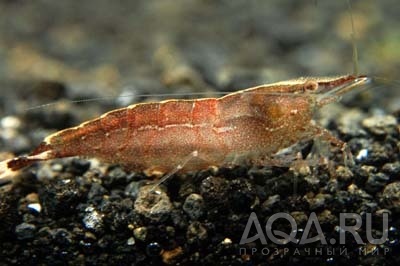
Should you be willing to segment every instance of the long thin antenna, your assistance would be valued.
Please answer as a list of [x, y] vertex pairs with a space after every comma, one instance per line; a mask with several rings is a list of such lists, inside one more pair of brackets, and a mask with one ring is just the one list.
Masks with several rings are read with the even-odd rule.
[[355, 29], [353, 16], [351, 2], [350, 4], [350, 0], [347, 0], [349, 12], [351, 22], [352, 34], [351, 32], [352, 45], [353, 55], [352, 53], [353, 63], [353, 72], [354, 76], [358, 76], [359, 72], [358, 65], [358, 52], [356, 42]]
[[[137, 98], [142, 97], [157, 97], [162, 98], [171, 97], [194, 96], [204, 96], [204, 97], [211, 94], [220, 95], [225, 95], [233, 92], [221, 92], [217, 91], [215, 92], [196, 92], [174, 93], [170, 93], [148, 94], [127, 94], [116, 96], [111, 96], [97, 97], [85, 99], [75, 100], [71, 100], [67, 102], [74, 104], [79, 103], [81, 103], [94, 102], [102, 100], [106, 100], [127, 97], [133, 97]], [[58, 102], [54, 102], [50, 103], [42, 104], [41, 105], [30, 107], [23, 110], [25, 111], [29, 111], [37, 109], [44, 108], [56, 105], [57, 103]]]

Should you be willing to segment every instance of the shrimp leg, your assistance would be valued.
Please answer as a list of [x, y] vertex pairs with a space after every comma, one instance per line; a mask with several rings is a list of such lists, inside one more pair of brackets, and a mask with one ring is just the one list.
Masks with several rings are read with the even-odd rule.
[[315, 136], [320, 138], [325, 141], [332, 144], [340, 149], [343, 155], [343, 157], [345, 165], [355, 165], [354, 160], [351, 152], [346, 142], [344, 142], [334, 136], [327, 130], [315, 124], [312, 124], [313, 130], [315, 132]]
[[193, 159], [197, 157], [198, 157], [198, 152], [199, 151], [195, 150], [186, 157], [181, 164], [177, 165], [173, 170], [165, 175], [155, 183], [153, 187], [150, 190], [150, 192], [153, 192], [157, 186], [158, 187], [160, 185], [183, 168], [185, 165]]

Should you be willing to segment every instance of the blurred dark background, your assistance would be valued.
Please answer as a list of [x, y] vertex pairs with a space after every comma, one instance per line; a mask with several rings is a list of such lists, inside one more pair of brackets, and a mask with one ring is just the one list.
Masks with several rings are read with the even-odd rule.
[[[306, 1], [287, 0], [215, 1], [205, 0], [125, 1], [63, 1], [42, 0], [38, 1], [0, 1], [0, 87], [3, 106], [3, 115], [15, 112], [18, 106], [23, 109], [57, 100], [64, 96], [71, 99], [117, 96], [121, 94], [182, 93], [210, 91], [232, 91], [265, 83], [303, 76], [338, 75], [352, 73], [353, 69], [350, 16], [347, 1], [310, 0]], [[385, 87], [379, 86], [379, 96], [386, 95], [392, 100], [384, 105], [392, 112], [400, 107], [398, 99], [393, 100], [400, 67], [400, 7], [395, 0], [360, 0], [351, 2], [356, 32], [360, 72], [387, 79]], [[127, 97], [118, 99], [117, 105], [123, 106], [144, 98]], [[22, 105], [9, 103], [12, 98], [28, 100]], [[68, 87], [64, 92], [60, 87]]]

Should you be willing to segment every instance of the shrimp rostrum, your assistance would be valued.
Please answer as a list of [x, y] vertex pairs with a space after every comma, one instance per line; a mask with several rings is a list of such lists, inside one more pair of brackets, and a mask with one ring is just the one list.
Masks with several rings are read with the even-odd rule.
[[254, 87], [229, 94], [219, 98], [209, 98], [189, 100], [168, 100], [159, 102], [135, 104], [108, 112], [97, 118], [83, 123], [77, 126], [60, 131], [48, 136], [30, 155], [17, 157], [0, 163], [0, 175], [4, 181], [16, 171], [38, 161], [71, 156], [96, 157], [107, 163], [117, 163], [129, 170], [142, 171], [147, 175], [161, 175], [177, 169], [181, 172], [203, 169], [213, 166], [221, 166], [245, 164], [264, 164], [278, 152], [301, 141], [321, 137], [342, 150], [346, 151], [346, 144], [333, 136], [326, 130], [315, 124], [313, 117], [316, 110], [323, 105], [339, 99], [341, 95], [354, 88], [368, 83], [370, 79], [365, 76], [353, 76], [349, 75], [330, 78], [303, 78]]

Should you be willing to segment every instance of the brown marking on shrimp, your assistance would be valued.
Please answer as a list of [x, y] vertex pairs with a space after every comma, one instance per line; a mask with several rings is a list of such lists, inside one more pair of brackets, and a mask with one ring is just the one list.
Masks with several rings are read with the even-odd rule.
[[[330, 102], [338, 100], [339, 96], [356, 87], [367, 83], [370, 79], [365, 76], [354, 76], [348, 75], [330, 78], [303, 78], [259, 86], [240, 91], [218, 98], [209, 98], [189, 100], [168, 100], [159, 102], [135, 104], [108, 112], [97, 118], [83, 123], [77, 126], [60, 131], [48, 136], [29, 156], [22, 156], [0, 163], [0, 173], [2, 177], [38, 161], [74, 156], [96, 157], [105, 162], [117, 163], [130, 170], [142, 171], [149, 175], [169, 173], [175, 169], [180, 162], [186, 163], [177, 168], [182, 172], [186, 172], [216, 166], [265, 163], [281, 150], [304, 140], [308, 140], [319, 136], [345, 151], [346, 144], [333, 136], [326, 130], [315, 124], [312, 117], [318, 108]], [[197, 154], [187, 161], [188, 155]]]

